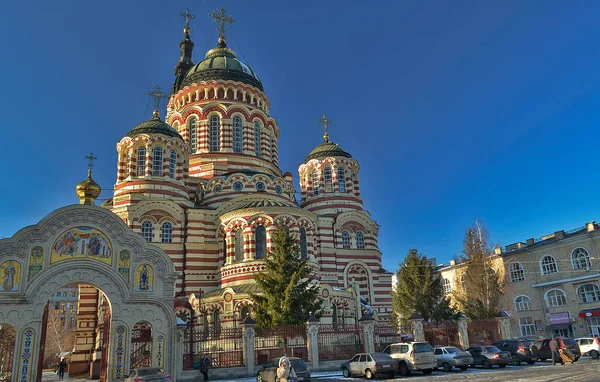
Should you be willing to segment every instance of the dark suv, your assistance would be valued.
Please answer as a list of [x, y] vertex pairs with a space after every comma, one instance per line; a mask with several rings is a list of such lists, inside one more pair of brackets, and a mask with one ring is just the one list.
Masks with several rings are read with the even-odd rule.
[[[544, 361], [552, 357], [552, 353], [550, 349], [549, 344], [551, 338], [537, 340], [530, 345], [530, 349], [535, 358], [539, 359], [540, 361]], [[563, 338], [557, 337], [558, 347], [559, 349], [564, 348], [568, 348], [573, 354], [575, 356], [574, 361], [575, 363], [581, 356], [579, 346], [575, 340], [568, 338]], [[565, 363], [561, 358], [555, 360], [556, 362]]]
[[512, 360], [511, 361], [511, 365], [515, 366], [519, 366], [523, 361], [531, 365], [536, 362], [536, 358], [532, 354], [530, 350], [531, 341], [526, 340], [512, 339], [509, 340], [503, 340], [497, 341], [492, 344], [501, 350], [510, 352]]

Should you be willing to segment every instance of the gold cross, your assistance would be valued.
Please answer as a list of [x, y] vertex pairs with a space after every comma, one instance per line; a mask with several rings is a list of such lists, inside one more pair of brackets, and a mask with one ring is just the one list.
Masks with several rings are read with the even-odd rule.
[[185, 12], [180, 12], [180, 15], [184, 18], [185, 22], [184, 30], [187, 30], [189, 33], [190, 22], [191, 20], [196, 18], [196, 16], [192, 15], [189, 10], [190, 9], [186, 9]]
[[89, 156], [85, 156], [85, 158], [89, 160], [89, 162], [88, 166], [90, 171], [93, 166], [93, 161], [98, 159], [97, 157], [93, 155], [93, 151], [92, 153], [91, 151]]
[[154, 102], [155, 106], [154, 115], [157, 119], [159, 115], [160, 114], [158, 110], [160, 106], [160, 99], [166, 97], [166, 94], [162, 93], [160, 88], [157, 84], [154, 91], [148, 91], [148, 95], [152, 97], [154, 97]]
[[324, 140], [327, 144], [329, 142], [329, 138], [327, 130], [329, 123], [330, 125], [332, 121], [327, 119], [326, 115], [324, 112], [322, 118], [318, 118], [318, 121], [323, 123], [324, 129]]
[[226, 16], [226, 11], [223, 7], [219, 7], [221, 8], [217, 9], [218, 13], [213, 12], [208, 15], [219, 25], [217, 29], [219, 32], [219, 39], [225, 41], [225, 24], [227, 23], [232, 24], [236, 21], [230, 16]]

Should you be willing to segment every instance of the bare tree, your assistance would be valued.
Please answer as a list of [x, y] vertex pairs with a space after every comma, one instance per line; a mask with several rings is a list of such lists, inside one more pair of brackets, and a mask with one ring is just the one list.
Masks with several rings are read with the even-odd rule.
[[59, 355], [62, 353], [68, 352], [73, 349], [75, 337], [75, 331], [73, 323], [69, 317], [66, 310], [60, 309], [50, 309], [48, 313], [48, 318], [46, 330], [46, 345], [44, 357], [44, 365], [52, 365], [57, 363], [60, 359]]
[[14, 327], [7, 325], [0, 325], [0, 381], [10, 381], [12, 374], [12, 368], [16, 335]]

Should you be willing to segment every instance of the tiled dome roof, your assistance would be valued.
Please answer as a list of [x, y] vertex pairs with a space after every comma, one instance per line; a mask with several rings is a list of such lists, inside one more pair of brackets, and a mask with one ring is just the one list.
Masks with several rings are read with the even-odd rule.
[[337, 144], [328, 141], [321, 144], [311, 151], [311, 153], [304, 159], [304, 164], [313, 159], [322, 159], [328, 157], [339, 157], [352, 158], [352, 156]]
[[131, 137], [140, 134], [162, 134], [170, 137], [174, 137], [183, 140], [180, 134], [176, 130], [166, 123], [157, 118], [145, 121], [139, 124], [126, 134], [126, 136]]

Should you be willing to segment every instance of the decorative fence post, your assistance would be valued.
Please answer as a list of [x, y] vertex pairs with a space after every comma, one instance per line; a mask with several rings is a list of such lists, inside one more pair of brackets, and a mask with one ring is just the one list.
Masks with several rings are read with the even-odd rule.
[[458, 327], [459, 341], [461, 346], [465, 351], [469, 346], [469, 342], [467, 326], [467, 316], [461, 313], [459, 316], [458, 321]]
[[501, 310], [496, 317], [495, 317], [498, 322], [498, 327], [499, 325], [500, 332], [502, 339], [508, 339], [512, 338], [510, 319], [510, 314], [504, 310]]
[[245, 364], [246, 362], [248, 376], [254, 375], [255, 359], [254, 344], [255, 346], [255, 330], [256, 322], [248, 315], [241, 323], [243, 334], [243, 357]]
[[375, 321], [370, 314], [365, 314], [358, 320], [363, 332], [364, 348], [364, 352], [371, 353], [375, 351], [374, 340], [374, 329]]
[[177, 317], [176, 322], [175, 350], [175, 360], [179, 360], [174, 366], [175, 372], [175, 376], [176, 380], [181, 378], [183, 373], [184, 346], [185, 338], [185, 331], [187, 328], [187, 323], [181, 319], [182, 318]]
[[419, 341], [420, 342], [425, 340], [424, 336], [423, 327], [423, 320], [424, 320], [422, 316], [416, 312], [410, 316], [408, 320], [411, 325], [414, 338], [415, 341]]
[[319, 370], [319, 349], [318, 342], [319, 320], [312, 314], [308, 319], [306, 323], [307, 331], [307, 349], [309, 361], [311, 362], [311, 370]]

